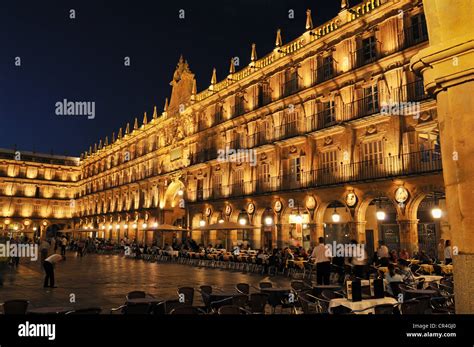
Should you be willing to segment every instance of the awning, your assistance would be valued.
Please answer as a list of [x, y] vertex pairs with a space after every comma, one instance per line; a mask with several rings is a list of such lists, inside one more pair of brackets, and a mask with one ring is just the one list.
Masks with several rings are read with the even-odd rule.
[[159, 231], [163, 232], [168, 231], [174, 232], [183, 231], [189, 231], [189, 229], [186, 229], [181, 227], [175, 226], [168, 224], [161, 224], [156, 227], [150, 227], [143, 230], [148, 231]]
[[242, 225], [238, 223], [227, 221], [222, 222], [224, 223], [216, 223], [197, 228], [194, 230], [245, 230], [261, 228], [251, 225]]
[[96, 229], [86, 229], [80, 228], [82, 229], [70, 229], [58, 230], [58, 232], [65, 233], [82, 232], [96, 232], [100, 230]]

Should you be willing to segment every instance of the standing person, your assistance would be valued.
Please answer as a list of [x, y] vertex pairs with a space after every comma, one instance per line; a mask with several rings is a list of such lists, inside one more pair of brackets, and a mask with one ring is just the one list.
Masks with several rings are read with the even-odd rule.
[[445, 245], [445, 241], [444, 239], [440, 239], [438, 245], [437, 249], [438, 257], [438, 262], [443, 263], [445, 259], [444, 255]]
[[353, 273], [357, 278], [364, 279], [366, 278], [366, 273], [368, 262], [368, 256], [364, 246], [362, 243], [359, 247], [357, 240], [351, 240], [351, 244], [355, 246], [352, 248], [356, 254], [352, 254], [351, 264], [353, 267]]
[[65, 257], [66, 253], [67, 240], [66, 236], [63, 235], [61, 241], [61, 255]]
[[452, 263], [452, 251], [451, 244], [450, 240], [446, 240], [445, 242], [444, 257], [446, 266], [447, 265]]
[[81, 258], [83, 257], [83, 253], [85, 246], [85, 244], [83, 240], [79, 240], [77, 243], [77, 250], [78, 254]]
[[377, 250], [377, 255], [380, 266], [387, 266], [389, 262], [389, 250], [387, 246], [385, 245], [384, 241], [380, 240], [379, 241], [379, 246]]
[[40, 261], [41, 259], [41, 265], [46, 258], [47, 258], [49, 249], [50, 247], [50, 243], [45, 239], [43, 239], [40, 244], [40, 250], [41, 256]]
[[329, 277], [330, 279], [330, 264], [332, 255], [330, 249], [325, 246], [323, 237], [319, 237], [318, 241], [319, 243], [314, 249], [311, 255], [311, 258], [314, 259], [316, 264], [317, 282], [318, 285], [330, 285]]
[[[54, 268], [56, 264], [64, 260], [64, 256], [58, 254], [54, 254], [44, 260], [43, 265], [46, 275], [45, 274], [44, 284], [44, 288], [50, 287], [51, 288], [57, 288], [54, 284]], [[49, 285], [48, 287], [48, 283], [49, 281]]]

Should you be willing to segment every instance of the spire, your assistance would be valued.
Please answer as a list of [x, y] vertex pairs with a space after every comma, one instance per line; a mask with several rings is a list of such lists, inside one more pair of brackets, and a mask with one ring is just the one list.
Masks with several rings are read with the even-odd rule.
[[213, 71], [211, 79], [211, 85], [215, 85], [217, 83], [216, 68], [213, 68]]
[[121, 139], [122, 137], [122, 128], [120, 128], [118, 134], [118, 139]]
[[100, 139], [98, 147], [99, 150], [102, 149], [103, 145], [102, 143], [102, 139]]
[[113, 132], [112, 135], [111, 143], [113, 144], [115, 141], [115, 132]]
[[235, 69], [234, 58], [231, 58], [229, 72], [230, 76], [231, 75], [235, 73]]
[[147, 114], [148, 113], [144, 112], [144, 116], [142, 124], [145, 125], [147, 124]]
[[193, 79], [193, 82], [191, 94], [191, 101], [195, 101], [196, 97], [197, 90], [196, 79]]
[[105, 139], [104, 146], [108, 146], [109, 142], [108, 144], [108, 136], [106, 136]]
[[92, 153], [92, 146], [90, 146], [89, 151], [89, 155], [93, 154]]
[[342, 0], [341, 5], [341, 9], [345, 9], [349, 7], [349, 3], [348, 0]]
[[256, 61], [257, 59], [256, 44], [254, 43], [252, 43], [251, 59], [252, 62]]
[[93, 151], [94, 153], [97, 152], [97, 143], [95, 143], [94, 146]]
[[138, 123], [137, 116], [134, 121], [134, 125], [133, 129], [136, 130], [138, 129]]
[[158, 115], [157, 112], [157, 108], [155, 104], [153, 114], [153, 119], [157, 119]]
[[309, 9], [307, 9], [306, 14], [306, 27], [305, 25], [306, 30], [309, 30], [313, 28], [313, 24], [311, 14], [311, 10]]
[[126, 135], [130, 133], [130, 126], [128, 122], [126, 126], [125, 135]]
[[281, 33], [281, 29], [278, 29], [277, 32], [275, 44], [276, 47], [278, 48], [282, 46], [282, 40]]
[[163, 108], [164, 112], [167, 112], [168, 108], [168, 98], [166, 98], [165, 101], [164, 110]]

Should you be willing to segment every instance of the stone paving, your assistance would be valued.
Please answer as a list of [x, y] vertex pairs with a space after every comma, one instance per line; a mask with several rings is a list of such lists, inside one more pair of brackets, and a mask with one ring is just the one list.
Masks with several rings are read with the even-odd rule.
[[[142, 290], [160, 299], [177, 299], [176, 290], [178, 286], [190, 286], [196, 289], [205, 284], [220, 288], [226, 291], [234, 290], [235, 283], [244, 282], [256, 286], [262, 281], [270, 281], [276, 286], [289, 286], [289, 279], [284, 277], [271, 277], [219, 269], [200, 268], [188, 265], [169, 263], [152, 263], [139, 260], [130, 259], [117, 255], [101, 255], [89, 254], [82, 258], [76, 257], [75, 253], [69, 253], [66, 261], [56, 266], [55, 274], [57, 289], [42, 288], [44, 276], [39, 262], [21, 263], [18, 269], [9, 269], [5, 275], [4, 284], [0, 289], [0, 303], [6, 300], [17, 299], [26, 299], [30, 301], [31, 307], [56, 306], [90, 307], [95, 306], [102, 307], [105, 314], [110, 308], [119, 306], [124, 303], [125, 295], [132, 290]], [[199, 292], [195, 292], [195, 305], [202, 305]], [[75, 303], [70, 303], [71, 293], [75, 296]]]

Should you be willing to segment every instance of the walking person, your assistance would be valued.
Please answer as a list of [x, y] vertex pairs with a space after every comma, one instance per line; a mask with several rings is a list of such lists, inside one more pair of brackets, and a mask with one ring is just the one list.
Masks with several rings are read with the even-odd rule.
[[324, 244], [324, 240], [323, 236], [318, 238], [319, 243], [314, 249], [310, 257], [315, 261], [316, 265], [317, 283], [319, 285], [330, 285], [330, 266], [332, 254], [330, 249]]
[[54, 268], [56, 264], [64, 260], [64, 256], [58, 254], [54, 254], [44, 260], [43, 265], [43, 267], [46, 273], [44, 281], [44, 288], [50, 287], [51, 288], [58, 288], [55, 286], [54, 273]]
[[65, 257], [66, 253], [67, 240], [66, 236], [63, 236], [61, 240], [61, 255]]
[[40, 256], [41, 264], [43, 264], [44, 260], [47, 258], [49, 249], [51, 245], [50, 244], [46, 239], [43, 239], [40, 244]]

